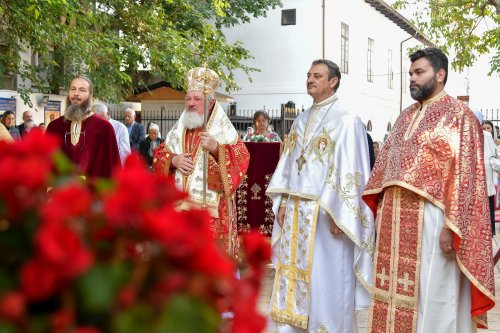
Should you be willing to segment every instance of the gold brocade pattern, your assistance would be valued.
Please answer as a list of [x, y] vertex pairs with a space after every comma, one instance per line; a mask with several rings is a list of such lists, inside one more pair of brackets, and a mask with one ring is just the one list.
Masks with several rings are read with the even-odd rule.
[[[274, 214], [272, 210], [273, 203], [271, 198], [265, 194], [265, 190], [267, 187], [272, 176], [272, 174], [267, 174], [264, 176], [265, 182], [262, 187], [258, 183], [254, 183], [250, 188], [248, 182], [248, 177], [246, 174], [236, 193], [238, 206], [237, 207], [238, 231], [241, 233], [247, 233], [251, 231], [252, 227], [251, 223], [254, 223], [253, 228], [258, 230], [260, 234], [267, 236], [271, 236], [274, 220]], [[255, 217], [249, 219], [248, 214], [247, 202], [252, 201], [264, 200], [264, 223], [262, 223], [257, 226], [255, 224]], [[260, 222], [263, 219], [259, 219]]]
[[247, 214], [247, 205], [246, 207], [247, 202], [248, 184], [247, 179], [248, 181], [248, 175], [245, 175], [236, 193], [239, 204], [240, 203], [237, 207], [237, 211], [238, 229], [239, 232], [250, 232], [251, 228], [250, 224], [248, 223]]
[[329, 333], [329, 331], [325, 325], [322, 325], [317, 329], [312, 333]]
[[[210, 226], [216, 238], [228, 254], [237, 254], [239, 245], [237, 239], [237, 209], [235, 203], [235, 192], [246, 173], [250, 157], [245, 145], [238, 137], [236, 130], [226, 128], [227, 117], [221, 107], [216, 102], [207, 123], [206, 131], [217, 139], [219, 145], [217, 152], [208, 154], [207, 187], [204, 193], [203, 175], [205, 171], [203, 164], [203, 151], [199, 146], [201, 129], [190, 131], [183, 126], [184, 113], [167, 135], [166, 139], [155, 152], [153, 170], [166, 175], [173, 174], [178, 188], [189, 193], [188, 199], [180, 200], [175, 209], [188, 210], [195, 208], [207, 208], [211, 218]], [[194, 166], [193, 172], [186, 176], [174, 168], [170, 168], [173, 155], [191, 153]], [[207, 205], [203, 205], [205, 197]]]
[[[326, 182], [326, 183], [331, 189], [337, 192], [342, 200], [346, 205], [354, 214], [356, 218], [360, 221], [361, 225], [366, 230], [369, 226], [370, 221], [368, 217], [364, 214], [359, 206], [359, 202], [358, 197], [360, 191], [359, 190], [361, 186], [361, 174], [358, 172], [350, 172], [346, 173], [344, 185], [343, 186], [340, 182], [336, 182], [336, 180], [338, 173], [336, 169], [332, 163]], [[371, 245], [369, 249], [367, 246], [368, 251], [371, 247]], [[371, 254], [374, 252], [370, 252]]]
[[283, 154], [286, 155], [293, 151], [294, 150], [297, 143], [298, 137], [297, 132], [295, 128], [292, 128], [289, 134], [285, 140], [284, 145]]
[[[494, 306], [494, 283], [491, 236], [483, 156], [483, 134], [479, 122], [467, 106], [448, 95], [443, 94], [426, 105], [425, 112], [419, 113], [420, 104], [416, 103], [403, 111], [395, 124], [380, 153], [364, 193], [364, 199], [373, 209], [382, 197], [388, 206], [385, 196], [389, 188], [397, 186], [412, 192], [430, 202], [444, 212], [445, 223], [455, 234], [456, 259], [461, 270], [471, 282], [472, 319], [478, 323], [486, 323], [486, 312]], [[406, 134], [411, 123], [414, 129]], [[379, 226], [384, 217], [377, 217]], [[387, 266], [384, 274], [389, 274]], [[404, 275], [397, 278], [404, 279]]]
[[310, 278], [312, 267], [313, 246], [319, 207], [317, 202], [301, 199], [297, 197], [290, 197], [287, 203], [287, 211], [294, 212], [285, 216], [279, 248], [279, 259], [276, 264], [276, 273], [273, 298], [271, 302], [271, 318], [276, 322], [289, 324], [306, 329], [308, 321], [310, 294]]
[[399, 187], [391, 187], [386, 190], [384, 199], [386, 203], [380, 213], [378, 227], [377, 249], [375, 259], [375, 284], [373, 288], [373, 299], [370, 310], [369, 332], [382, 332], [405, 333], [415, 332], [417, 327], [419, 279], [420, 274], [421, 240], [423, 221], [424, 199], [417, 194]]

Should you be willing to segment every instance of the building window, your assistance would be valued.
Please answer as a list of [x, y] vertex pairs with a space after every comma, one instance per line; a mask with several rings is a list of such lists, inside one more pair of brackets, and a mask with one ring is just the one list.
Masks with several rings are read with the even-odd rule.
[[388, 87], [389, 89], [393, 89], [394, 74], [393, 69], [393, 54], [391, 49], [389, 49], [388, 52]]
[[374, 49], [374, 40], [370, 38], [368, 38], [367, 58], [367, 81], [369, 82], [373, 82], [372, 60]]
[[6, 45], [1, 45], [0, 43], [0, 54], [2, 55], [0, 63], [0, 89], [13, 90], [15, 90], [16, 86], [15, 77], [14, 71], [13, 73], [8, 66], [3, 60], [4, 59], [8, 57], [8, 49]]
[[340, 68], [342, 73], [348, 73], [349, 62], [348, 58], [349, 52], [349, 26], [346, 24], [342, 22], [341, 25], [341, 68]]
[[287, 10], [282, 10], [281, 23], [281, 25], [296, 25], [296, 9], [285, 9]]
[[31, 53], [31, 64], [36, 71], [39, 79], [42, 83], [42, 87], [38, 87], [39, 89], [43, 87], [49, 87], [49, 81], [50, 77], [49, 72], [50, 72], [49, 65], [50, 62], [54, 61], [54, 51], [50, 49], [45, 57], [44, 57], [37, 52]]

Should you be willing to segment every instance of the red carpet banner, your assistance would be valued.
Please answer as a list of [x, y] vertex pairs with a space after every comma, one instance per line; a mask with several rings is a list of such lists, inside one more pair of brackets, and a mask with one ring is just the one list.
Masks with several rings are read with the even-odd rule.
[[262, 234], [270, 237], [272, 233], [272, 228], [274, 220], [274, 215], [272, 211], [272, 200], [264, 194], [279, 160], [281, 143], [277, 142], [246, 142], [245, 144], [250, 154], [250, 162], [247, 173], [237, 192], [238, 231], [241, 233], [247, 233], [253, 230], [257, 230]]

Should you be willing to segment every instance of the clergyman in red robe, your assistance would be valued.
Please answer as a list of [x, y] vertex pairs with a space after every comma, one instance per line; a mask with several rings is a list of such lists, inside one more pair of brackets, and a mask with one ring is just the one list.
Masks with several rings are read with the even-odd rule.
[[465, 104], [448, 95], [444, 90], [448, 69], [448, 59], [440, 49], [427, 48], [410, 55], [410, 93], [416, 102], [401, 113], [378, 156], [363, 197], [376, 216], [377, 238], [374, 262], [375, 270], [368, 333], [386, 332], [403, 333], [409, 332], [466, 333], [476, 332], [477, 327], [487, 327], [486, 312], [495, 306], [491, 232], [483, 156], [483, 133], [477, 118]]
[[60, 139], [60, 148], [67, 156], [70, 160], [76, 164], [85, 175], [92, 177], [111, 177], [112, 172], [115, 167], [120, 164], [119, 153], [114, 130], [110, 123], [93, 114], [90, 110], [90, 106], [93, 93], [93, 88], [91, 80], [83, 76], [78, 76], [71, 81], [69, 91], [67, 98], [67, 107], [64, 115], [50, 122], [45, 133], [52, 134]]
[[[246, 147], [231, 122], [215, 99], [211, 99], [208, 106], [210, 113], [205, 129], [203, 131], [205, 94], [214, 96], [214, 92], [219, 83], [219, 76], [213, 71], [206, 68], [194, 68], [187, 73], [187, 79], [188, 87], [185, 99], [185, 109], [178, 121], [167, 134], [165, 141], [156, 149], [153, 161], [153, 170], [160, 173], [173, 175], [178, 187], [189, 194], [188, 198], [178, 203], [178, 210], [187, 210], [193, 208], [206, 208], [211, 216], [211, 227], [215, 237], [227, 253], [236, 256], [238, 252], [237, 223], [235, 201], [235, 194], [246, 173], [250, 158]], [[203, 183], [203, 160], [204, 152], [208, 152], [208, 168], [207, 187], [204, 198]]]

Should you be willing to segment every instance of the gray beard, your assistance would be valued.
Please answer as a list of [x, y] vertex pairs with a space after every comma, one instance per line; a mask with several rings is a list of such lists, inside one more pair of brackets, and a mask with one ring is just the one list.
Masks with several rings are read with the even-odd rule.
[[65, 119], [72, 121], [77, 121], [82, 120], [84, 116], [88, 113], [89, 102], [87, 101], [79, 105], [77, 105], [69, 104], [66, 109], [64, 115]]
[[183, 123], [184, 127], [188, 128], [189, 129], [194, 129], [202, 127], [204, 123], [204, 116], [199, 114], [195, 112], [192, 112], [184, 111]]

